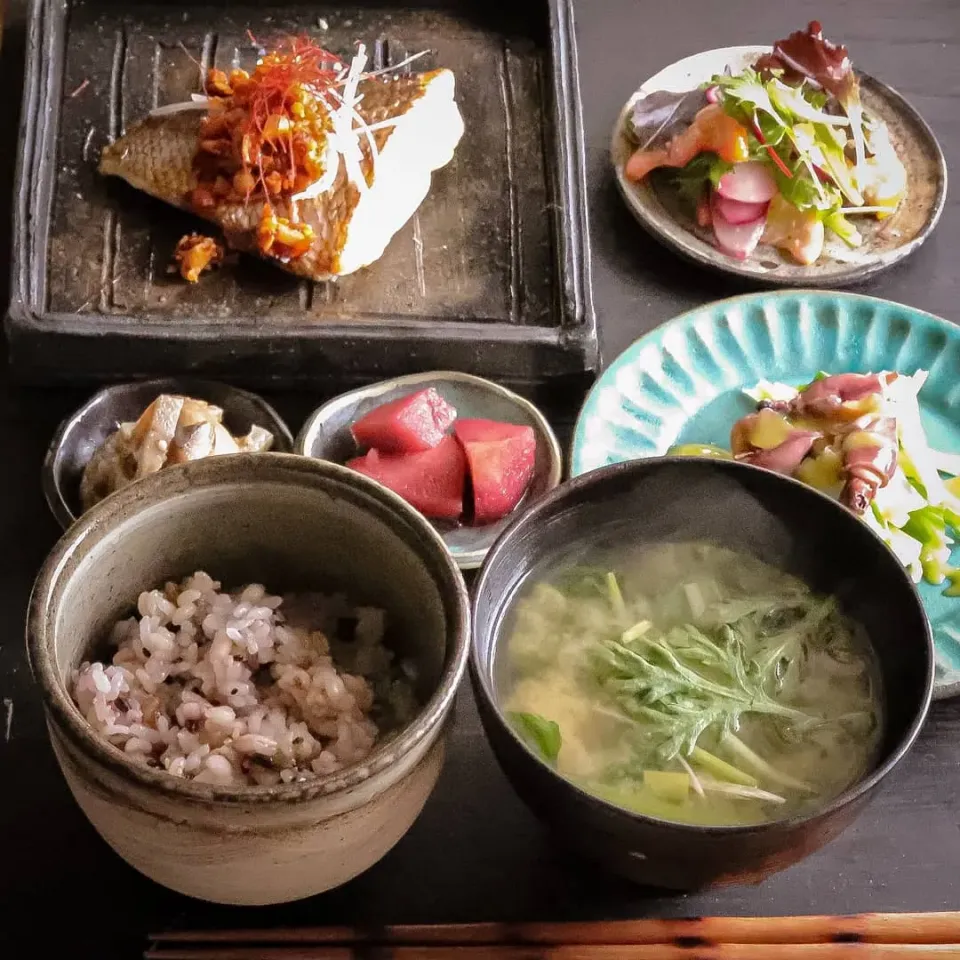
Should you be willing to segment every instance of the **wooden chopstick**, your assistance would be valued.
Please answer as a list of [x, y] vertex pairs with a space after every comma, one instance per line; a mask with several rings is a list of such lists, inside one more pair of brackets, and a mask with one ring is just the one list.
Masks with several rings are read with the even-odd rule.
[[153, 949], [145, 953], [146, 960], [949, 960], [960, 958], [960, 944], [873, 944], [844, 942], [799, 944], [725, 943], [681, 946], [673, 944], [536, 945], [428, 946], [393, 945], [377, 946], [358, 944], [353, 946], [295, 945], [275, 947], [226, 947]]
[[621, 921], [549, 923], [490, 923], [442, 925], [405, 925], [369, 929], [345, 927], [199, 931], [182, 931], [152, 934], [149, 938], [157, 943], [322, 944], [523, 945], [550, 945], [565, 946], [614, 944], [629, 945], [672, 944], [678, 946], [717, 944], [833, 944], [856, 943], [900, 945], [960, 943], [960, 911], [935, 913], [869, 913], [837, 916], [749, 917], [708, 917], [681, 919], [650, 918]]

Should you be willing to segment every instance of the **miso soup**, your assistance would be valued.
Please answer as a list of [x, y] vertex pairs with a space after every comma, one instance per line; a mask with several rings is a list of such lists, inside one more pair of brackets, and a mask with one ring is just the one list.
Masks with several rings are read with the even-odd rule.
[[882, 694], [876, 656], [861, 628], [844, 615], [834, 597], [814, 595], [805, 583], [753, 558], [709, 544], [683, 543], [645, 546], [615, 552], [597, 551], [531, 577], [521, 588], [502, 625], [497, 667], [499, 698], [512, 725], [529, 746], [562, 775], [591, 793], [628, 810], [663, 819], [703, 825], [744, 825], [779, 819], [820, 807], [870, 772], [883, 736]]

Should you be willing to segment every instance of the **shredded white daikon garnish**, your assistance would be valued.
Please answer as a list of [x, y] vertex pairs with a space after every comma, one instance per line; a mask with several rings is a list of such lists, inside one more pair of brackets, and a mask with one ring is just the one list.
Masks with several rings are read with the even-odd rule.
[[745, 388], [743, 392], [756, 402], [767, 400], [788, 402], [799, 394], [796, 389], [785, 384], [772, 382], [764, 379], [759, 381], [753, 388]]
[[361, 167], [362, 153], [360, 148], [358, 132], [354, 128], [355, 120], [359, 119], [361, 126], [366, 126], [355, 110], [355, 105], [359, 102], [358, 87], [367, 59], [365, 46], [360, 43], [356, 54], [352, 59], [348, 72], [343, 81], [343, 89], [342, 94], [331, 89], [330, 93], [338, 100], [339, 104], [330, 114], [332, 129], [328, 137], [344, 161], [348, 178], [353, 181], [362, 194], [367, 191], [367, 184]]
[[389, 118], [366, 126], [367, 132], [372, 132], [390, 127], [396, 126], [400, 119], [398, 116], [393, 118]]
[[366, 73], [366, 77], [370, 78], [388, 74], [395, 73], [415, 61], [427, 55], [430, 51], [424, 50], [409, 56], [396, 64]]
[[368, 72], [364, 70], [367, 61], [366, 48], [361, 43], [347, 70], [342, 70], [335, 84], [325, 91], [336, 103], [332, 106], [323, 95], [319, 97], [329, 111], [333, 130], [328, 136], [323, 176], [295, 196], [295, 200], [312, 199], [329, 190], [335, 182], [341, 156], [344, 162], [348, 177], [362, 193], [369, 189], [361, 167], [363, 156], [359, 140], [364, 138], [369, 146], [371, 164], [375, 167], [379, 154], [374, 131], [394, 126], [399, 122], [399, 116], [368, 124], [356, 108], [363, 98], [358, 92], [359, 81], [387, 74], [394, 73], [426, 55], [429, 51], [420, 51], [391, 66]]
[[204, 97], [201, 100], [199, 95], [194, 94], [190, 101], [186, 101], [168, 104], [154, 108], [150, 113], [150, 117], [161, 117], [191, 111], [198, 111], [207, 110], [209, 105], [208, 98]]
[[[328, 111], [332, 128], [327, 136], [322, 175], [304, 189], [290, 198], [293, 202], [316, 198], [331, 189], [335, 182], [342, 157], [347, 175], [362, 193], [369, 189], [362, 168], [363, 153], [360, 145], [361, 137], [368, 143], [371, 164], [375, 166], [379, 153], [374, 135], [375, 131], [395, 126], [401, 117], [388, 118], [368, 125], [356, 107], [364, 97], [357, 90], [362, 80], [397, 72], [425, 55], [430, 51], [420, 51], [391, 66], [368, 72], [364, 70], [368, 59], [365, 46], [360, 44], [349, 65], [340, 69], [336, 82], [331, 86], [315, 92], [318, 99]], [[195, 110], [207, 110], [211, 99], [207, 95], [194, 93], [190, 100], [157, 107], [149, 115], [159, 117]]]
[[309, 184], [301, 191], [290, 198], [292, 202], [313, 199], [323, 194], [333, 186], [338, 172], [340, 155], [334, 143], [329, 138], [325, 146], [325, 153], [323, 163], [323, 173], [320, 178]]

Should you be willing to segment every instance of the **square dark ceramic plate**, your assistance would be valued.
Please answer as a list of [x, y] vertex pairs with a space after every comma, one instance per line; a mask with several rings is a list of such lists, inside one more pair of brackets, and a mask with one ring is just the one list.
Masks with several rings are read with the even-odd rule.
[[[17, 186], [12, 297], [7, 327], [14, 369], [19, 378], [43, 382], [187, 373], [265, 384], [316, 383], [339, 387], [417, 370], [450, 367], [523, 385], [590, 373], [597, 365], [597, 347], [587, 252], [582, 135], [570, 0], [531, 0], [507, 5], [471, 0], [352, 1], [343, 7], [295, 1], [273, 6], [249, 0], [171, 4], [86, 0], [32, 0]], [[309, 33], [338, 53], [364, 42], [376, 67], [399, 63], [414, 51], [429, 50], [416, 68], [451, 67], [467, 131], [451, 165], [435, 173], [429, 197], [376, 264], [339, 282], [315, 284], [290, 277], [271, 265], [245, 257], [190, 286], [166, 271], [176, 240], [197, 225], [191, 218], [96, 172], [101, 148], [156, 106], [187, 99], [198, 87], [200, 65], [252, 66], [258, 53], [248, 31], [262, 44], [292, 34]]]

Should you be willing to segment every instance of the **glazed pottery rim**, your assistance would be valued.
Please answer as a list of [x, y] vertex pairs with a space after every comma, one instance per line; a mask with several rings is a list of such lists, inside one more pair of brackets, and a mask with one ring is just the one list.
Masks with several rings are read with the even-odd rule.
[[[408, 374], [376, 382], [341, 393], [320, 405], [308, 417], [298, 434], [293, 448], [295, 453], [312, 459], [325, 460], [312, 451], [319, 429], [330, 415], [346, 406], [355, 399], [369, 395], [374, 396], [407, 386], [427, 385], [433, 382], [463, 383], [496, 394], [522, 411], [534, 423], [537, 436], [546, 440], [549, 470], [545, 478], [546, 489], [541, 496], [545, 496], [561, 482], [564, 469], [564, 456], [555, 432], [544, 414], [533, 402], [492, 380], [472, 374], [449, 370], [436, 370]], [[479, 569], [493, 542], [489, 545], [454, 553], [455, 559], [462, 571]], [[526, 495], [507, 517], [518, 515], [529, 507]], [[478, 537], [485, 528], [475, 527]]]
[[[83, 515], [59, 540], [45, 561], [32, 589], [27, 616], [27, 660], [39, 688], [48, 721], [93, 763], [144, 789], [203, 804], [286, 804], [341, 795], [388, 771], [446, 719], [466, 670], [470, 643], [470, 604], [465, 582], [444, 544], [429, 524], [397, 495], [345, 467], [292, 454], [265, 452], [206, 458], [167, 468], [111, 495]], [[259, 481], [297, 485], [302, 475], [316, 482], [310, 486], [368, 513], [372, 500], [375, 519], [392, 530], [410, 550], [418, 553], [437, 589], [447, 625], [446, 638], [448, 648], [435, 690], [410, 721], [391, 738], [376, 745], [368, 757], [331, 774], [287, 785], [224, 787], [183, 779], [133, 761], [97, 733], [80, 712], [58, 672], [53, 651], [55, 636], [49, 601], [75, 551], [103, 536], [98, 530], [111, 531], [132, 521], [139, 509], [207, 489]]]
[[[662, 351], [662, 341], [675, 327], [679, 327], [701, 314], [712, 313], [721, 309], [728, 309], [741, 303], [761, 302], [770, 298], [782, 299], [811, 297], [826, 301], [839, 299], [894, 307], [911, 313], [920, 315], [935, 323], [954, 329], [956, 325], [938, 315], [894, 300], [845, 290], [834, 290], [812, 287], [799, 287], [786, 289], [773, 289], [743, 293], [708, 302], [673, 316], [633, 340], [614, 357], [587, 390], [574, 422], [567, 464], [571, 480], [592, 471], [578, 470], [574, 458], [578, 448], [582, 446], [578, 441], [584, 431], [584, 420], [589, 405], [603, 385], [602, 381], [623, 363], [626, 356], [635, 352], [643, 342], [655, 336], [661, 338], [656, 348]], [[618, 463], [657, 459], [652, 457], [640, 457]], [[616, 464], [608, 464], [596, 469], [603, 469]]]
[[559, 443], [552, 428], [544, 415], [535, 404], [506, 387], [486, 378], [457, 371], [437, 370], [410, 374], [384, 380], [341, 393], [320, 405], [308, 417], [298, 434], [294, 444], [294, 452], [315, 459], [323, 459], [310, 452], [318, 427], [329, 414], [347, 405], [352, 399], [380, 390], [386, 392], [395, 387], [412, 386], [434, 380], [468, 384], [489, 390], [523, 410], [537, 425], [550, 442], [551, 481], [556, 477], [558, 483], [562, 470], [562, 456]]
[[50, 442], [42, 464], [41, 487], [48, 507], [63, 530], [67, 530], [78, 519], [65, 496], [56, 467], [67, 435], [83, 418], [87, 413], [116, 392], [136, 388], [156, 388], [162, 393], [166, 387], [184, 387], [190, 393], [203, 392], [212, 388], [243, 399], [260, 410], [272, 426], [275, 440], [282, 441], [283, 449], [270, 448], [276, 452], [292, 452], [294, 445], [294, 437], [287, 424], [274, 407], [258, 394], [223, 382], [204, 378], [180, 377], [162, 377], [109, 384], [95, 392], [80, 406], [61, 420]]
[[[928, 217], [918, 234], [906, 243], [863, 263], [850, 263], [847, 270], [839, 270], [818, 280], [814, 264], [803, 267], [804, 273], [795, 276], [758, 273], [741, 266], [739, 261], [718, 251], [706, 252], [680, 241], [662, 230], [646, 212], [644, 203], [632, 192], [617, 158], [624, 137], [627, 117], [640, 96], [643, 87], [661, 73], [686, 61], [700, 57], [724, 53], [769, 52], [774, 48], [768, 44], [744, 44], [701, 50], [667, 64], [642, 82], [630, 95], [617, 115], [608, 151], [615, 181], [624, 203], [633, 217], [647, 233], [676, 255], [699, 266], [761, 284], [769, 284], [790, 289], [798, 289], [818, 285], [822, 289], [858, 284], [900, 263], [911, 255], [933, 234], [945, 209], [949, 175], [946, 157], [934, 130], [921, 114], [900, 91], [869, 74], [854, 68], [858, 77], [871, 83], [893, 102], [900, 114], [909, 116], [927, 142], [923, 147], [932, 147], [932, 157], [938, 172], [937, 192]], [[695, 237], [682, 223], [677, 222], [678, 228]]]
[[[890, 774], [912, 748], [927, 718], [931, 706], [935, 671], [935, 653], [931, 627], [922, 603], [908, 574], [880, 537], [864, 525], [860, 525], [870, 534], [913, 597], [921, 618], [928, 668], [919, 707], [910, 725], [882, 762], [827, 803], [804, 813], [747, 825], [706, 825], [683, 823], [634, 812], [592, 794], [558, 773], [532, 751], [507, 721], [489, 682], [490, 672], [495, 655], [496, 637], [492, 636], [488, 645], [489, 655], [481, 660], [479, 643], [472, 641], [470, 656], [470, 676], [499, 724], [527, 754], [563, 788], [571, 790], [582, 800], [629, 819], [694, 835], [747, 836], [775, 829], [796, 828], [832, 815], [869, 794]], [[804, 492], [800, 495], [818, 498], [832, 510], [852, 521], [857, 519], [829, 496], [797, 480], [757, 466], [708, 457], [652, 457], [615, 463], [591, 470], [572, 478], [543, 498], [509, 525], [491, 549], [475, 585], [472, 609], [472, 631], [477, 629], [476, 608], [485, 589], [490, 567], [507, 551], [516, 532], [525, 526], [537, 526], [554, 505], [581, 491], [602, 486], [623, 473], [654, 471], [663, 466], [683, 466], [697, 464], [724, 472], [765, 475], [768, 483], [790, 484]], [[502, 615], [506, 604], [501, 596], [495, 609], [498, 617]]]

